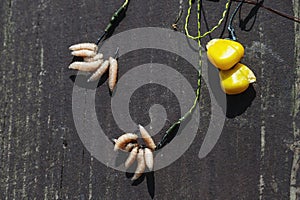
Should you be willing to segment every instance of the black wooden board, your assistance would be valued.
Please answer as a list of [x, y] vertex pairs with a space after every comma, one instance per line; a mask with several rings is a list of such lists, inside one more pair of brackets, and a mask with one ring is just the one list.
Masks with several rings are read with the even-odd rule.
[[[1, 0], [0, 5], [0, 101], [0, 199], [181, 199], [299, 199], [299, 181], [298, 170], [299, 166], [300, 106], [300, 25], [261, 8], [257, 10], [255, 23], [250, 32], [241, 31], [238, 27], [238, 20], [234, 21], [239, 40], [245, 47], [245, 55], [243, 61], [253, 70], [257, 77], [257, 81], [246, 95], [228, 98], [228, 113], [221, 136], [212, 151], [203, 159], [198, 159], [198, 153], [207, 130], [211, 115], [209, 94], [205, 83], [201, 86], [200, 109], [200, 126], [193, 143], [181, 157], [170, 165], [153, 173], [147, 173], [145, 178], [134, 184], [123, 172], [110, 168], [93, 157], [80, 140], [74, 123], [72, 109], [72, 92], [76, 71], [69, 70], [68, 66], [72, 59], [68, 47], [72, 44], [84, 41], [95, 41], [100, 33], [105, 27], [114, 11], [121, 5], [122, 1], [64, 0], [59, 1], [39, 0], [33, 2], [12, 0]], [[132, 0], [124, 18], [116, 28], [113, 35], [135, 28], [148, 27], [170, 28], [179, 11], [179, 1]], [[145, 124], [149, 123], [148, 109], [155, 103], [160, 103], [166, 108], [169, 122], [165, 125], [164, 130], [180, 116], [178, 102], [172, 93], [163, 86], [141, 87], [132, 97], [130, 107], [132, 119], [137, 123]], [[178, 56], [149, 49], [132, 52], [119, 58], [119, 78], [135, 66], [147, 63], [163, 63], [177, 70], [189, 80], [193, 88], [196, 89], [197, 71]], [[110, 95], [105, 82], [96, 90], [96, 112], [106, 114], [98, 116], [101, 127], [107, 132], [109, 137], [116, 137], [122, 133], [114, 120], [110, 106]], [[226, 2], [222, 1], [203, 1], [203, 8], [210, 28], [219, 20]], [[299, 0], [289, 1], [274, 0], [264, 2], [265, 5], [289, 14], [299, 17]], [[178, 31], [182, 32], [189, 2], [183, 1], [183, 16], [178, 23]], [[196, 3], [191, 16], [190, 25], [191, 33], [196, 34]], [[244, 4], [242, 14], [245, 18], [254, 5]], [[222, 26], [211, 34], [212, 38], [219, 37]], [[202, 47], [209, 41], [209, 36], [202, 39]], [[238, 3], [232, 2], [231, 13]], [[207, 31], [203, 22], [202, 32]], [[155, 137], [157, 141], [162, 134]]]

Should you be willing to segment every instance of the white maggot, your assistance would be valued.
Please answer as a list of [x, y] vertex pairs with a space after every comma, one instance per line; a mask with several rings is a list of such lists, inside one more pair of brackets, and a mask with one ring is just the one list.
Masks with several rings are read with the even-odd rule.
[[87, 50], [77, 50], [70, 53], [74, 56], [81, 57], [93, 57], [97, 54], [96, 53], [95, 51]]
[[78, 43], [80, 44], [76, 44], [69, 47], [69, 50], [75, 51], [80, 50], [90, 50], [96, 52], [98, 51], [98, 46], [96, 44], [92, 43]]
[[109, 61], [107, 60], [103, 62], [101, 66], [97, 69], [87, 81], [88, 82], [99, 80], [104, 73], [108, 70], [109, 66]]
[[151, 149], [153, 151], [155, 150], [156, 146], [152, 138], [148, 132], [143, 126], [139, 125], [139, 128], [142, 138], [144, 141], [147, 147]]
[[138, 146], [138, 144], [136, 143], [129, 143], [123, 148], [125, 149], [120, 149], [126, 152], [128, 152], [132, 151], [133, 148]]
[[88, 62], [74, 62], [69, 65], [69, 69], [76, 69], [80, 71], [85, 71], [92, 72], [97, 70], [102, 63], [104, 61], [100, 60], [96, 60], [98, 61]]
[[138, 152], [138, 147], [134, 147], [130, 153], [128, 157], [125, 162], [125, 168], [127, 169], [133, 164], [136, 159]]
[[150, 148], [145, 148], [144, 151], [144, 156], [146, 165], [151, 172], [153, 169], [154, 163], [153, 154], [152, 150], [148, 149]]
[[84, 57], [84, 61], [87, 62], [93, 62], [94, 61], [103, 59], [103, 54], [101, 53], [96, 54], [94, 57]]
[[[138, 146], [138, 144], [136, 143], [128, 143], [123, 149], [119, 149], [125, 152], [130, 152], [133, 148]], [[117, 140], [118, 139], [112, 139], [115, 144]]]
[[126, 133], [122, 135], [115, 141], [114, 151], [117, 151], [119, 149], [124, 149], [128, 143], [132, 143], [130, 142], [136, 143], [137, 141], [138, 136], [136, 134], [130, 133]]
[[118, 65], [117, 60], [111, 57], [109, 59], [110, 66], [109, 71], [109, 78], [108, 83], [110, 91], [112, 92], [116, 84], [118, 71]]
[[138, 151], [137, 158], [137, 167], [135, 171], [135, 173], [131, 180], [135, 180], [139, 178], [144, 172], [146, 167], [145, 162], [144, 155], [144, 151], [143, 149], [139, 149]]

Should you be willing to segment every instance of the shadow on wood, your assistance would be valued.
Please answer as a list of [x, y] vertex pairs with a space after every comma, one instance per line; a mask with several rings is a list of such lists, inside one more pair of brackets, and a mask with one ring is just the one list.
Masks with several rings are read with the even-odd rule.
[[[248, 15], [247, 15], [244, 20], [243, 18], [242, 20], [241, 15], [242, 6], [240, 9], [239, 22], [239, 26], [241, 29], [241, 30], [249, 32], [250, 31], [251, 31], [254, 26], [255, 22], [256, 22], [256, 18], [259, 8], [263, 5], [264, 1], [265, 0], [262, 0], [256, 4], [250, 11]], [[252, 18], [253, 18], [253, 21], [250, 27], [248, 28], [246, 28], [247, 25]]]
[[240, 94], [234, 95], [226, 95], [227, 103], [227, 107], [226, 116], [229, 118], [233, 118], [244, 113], [251, 104], [253, 100], [254, 100], [256, 96], [256, 92], [251, 84], [246, 91]]
[[[103, 84], [105, 83], [108, 78], [108, 73], [106, 72], [100, 79], [100, 80], [95, 81], [91, 82], [87, 82], [90, 76], [88, 75], [72, 75], [69, 77], [72, 81], [75, 84], [80, 87], [88, 89], [95, 89], [95, 82], [98, 82], [96, 88], [97, 88]], [[78, 79], [77, 81], [75, 80]]]
[[[142, 176], [137, 179], [138, 180], [133, 181], [132, 186], [136, 186], [143, 182], [145, 179], [146, 177], [147, 185], [148, 192], [151, 198], [153, 199], [155, 194], [155, 180], [154, 173], [152, 170], [151, 172], [145, 173], [141, 175]], [[128, 178], [130, 178], [135, 174], [131, 173], [126, 172], [126, 177]]]

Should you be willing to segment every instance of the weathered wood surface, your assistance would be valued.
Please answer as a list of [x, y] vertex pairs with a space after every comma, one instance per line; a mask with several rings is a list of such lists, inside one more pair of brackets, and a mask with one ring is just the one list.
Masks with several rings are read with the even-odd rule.
[[[257, 76], [257, 82], [254, 86], [256, 95], [249, 108], [238, 115], [227, 119], [221, 137], [212, 152], [205, 158], [201, 160], [197, 157], [210, 117], [210, 101], [204, 84], [200, 102], [201, 112], [201, 123], [198, 135], [189, 149], [183, 156], [171, 165], [154, 173], [154, 180], [142, 182], [134, 187], [124, 173], [111, 169], [93, 158], [83, 145], [76, 131], [72, 115], [72, 95], [73, 81], [69, 78], [74, 72], [66, 69], [71, 60], [68, 45], [82, 41], [92, 41], [96, 39], [100, 30], [104, 29], [113, 11], [120, 5], [122, 1], [69, 1], [65, 0], [57, 1], [40, 0], [32, 2], [12, 0], [1, 0], [0, 5], [0, 77], [1, 82], [0, 91], [1, 104], [0, 109], [0, 199], [151, 199], [192, 199], [299, 199], [299, 169], [300, 99], [300, 46], [299, 25], [262, 9], [258, 11], [256, 23], [250, 32], [242, 32], [237, 28], [237, 35], [246, 48], [244, 62], [250, 66]], [[117, 33], [134, 28], [151, 26], [169, 28], [178, 13], [179, 1], [135, 1], [131, 0], [126, 16], [114, 32]], [[169, 120], [174, 121], [178, 116], [178, 103], [172, 100], [172, 94], [167, 92], [159, 93], [162, 88], [139, 90], [133, 100], [137, 105], [148, 106], [164, 98], [164, 104], [170, 111]], [[131, 66], [167, 59], [166, 63], [178, 69], [186, 66], [177, 66], [172, 55], [163, 56], [148, 49], [121, 58], [120, 65]], [[106, 132], [117, 132], [109, 106], [110, 97], [105, 84], [100, 87], [97, 99], [98, 111], [108, 115], [101, 118], [101, 124]], [[299, 0], [289, 1], [274, 0], [265, 1], [265, 5], [299, 17]], [[226, 2], [204, 1], [203, 4], [210, 27], [217, 22]], [[131, 116], [139, 123], [148, 123], [147, 113], [131, 106]], [[190, 77], [191, 84], [196, 86], [196, 72], [190, 66], [179, 72]], [[245, 4], [243, 12], [246, 16], [250, 7]], [[219, 37], [220, 29], [213, 33], [212, 37]], [[127, 72], [125, 67], [120, 70], [120, 76]], [[182, 31], [183, 17], [178, 24]], [[187, 2], [183, 2], [184, 11], [187, 9]], [[192, 25], [191, 29], [195, 34], [196, 26]], [[209, 38], [204, 38], [203, 43], [207, 42]], [[194, 15], [191, 24], [195, 24]]]

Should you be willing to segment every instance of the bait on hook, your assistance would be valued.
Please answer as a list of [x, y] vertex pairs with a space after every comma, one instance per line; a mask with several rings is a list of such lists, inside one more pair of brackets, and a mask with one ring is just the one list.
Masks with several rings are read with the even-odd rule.
[[73, 56], [82, 57], [94, 57], [96, 54], [96, 52], [91, 50], [81, 49], [83, 50], [76, 50], [71, 53]]
[[253, 83], [257, 80], [254, 74], [246, 65], [239, 63], [244, 55], [244, 48], [237, 40], [233, 26], [232, 27], [233, 20], [236, 14], [241, 7], [244, 2], [245, 1], [241, 1], [236, 8], [230, 17], [230, 21], [228, 26], [229, 36], [230, 39], [216, 39], [210, 40], [206, 46], [207, 50], [207, 55], [209, 60], [213, 65], [219, 69], [220, 84], [223, 90], [227, 94], [232, 95], [239, 94], [243, 92], [248, 88], [250, 83]]
[[151, 149], [153, 151], [155, 150], [156, 146], [152, 138], [148, 132], [143, 126], [139, 125], [139, 128], [142, 138], [144, 141], [147, 147]]
[[101, 64], [102, 64], [103, 60], [96, 60], [98, 61], [88, 62], [74, 62], [69, 65], [69, 69], [76, 69], [76, 70], [88, 72], [92, 72], [98, 69]]
[[107, 60], [105, 61], [101, 64], [101, 65], [91, 76], [87, 81], [88, 82], [99, 80], [104, 73], [108, 70], [109, 66], [109, 61]]
[[117, 151], [119, 149], [125, 149], [126, 145], [129, 143], [137, 143], [137, 138], [139, 137], [135, 134], [131, 133], [126, 133], [122, 135], [116, 140], [115, 141], [114, 151]]
[[82, 50], [90, 50], [96, 52], [98, 51], [98, 46], [96, 44], [92, 43], [78, 43], [80, 44], [76, 44], [69, 47], [69, 50], [73, 51]]
[[151, 149], [147, 148], [144, 149], [144, 153], [145, 161], [146, 165], [151, 172], [153, 169], [154, 164], [153, 151]]
[[87, 62], [92, 62], [98, 60], [103, 60], [103, 54], [101, 53], [96, 54], [94, 57], [84, 57], [84, 61]]
[[[122, 135], [117, 139], [112, 139], [115, 143], [114, 151], [119, 150], [130, 152], [128, 157], [125, 162], [125, 168], [128, 169], [137, 159], [137, 167], [135, 171], [134, 175], [131, 180], [135, 180], [138, 179], [145, 170], [146, 166], [151, 172], [153, 169], [154, 163], [154, 159], [153, 152], [156, 146], [153, 140], [146, 129], [140, 125], [139, 124], [140, 133], [145, 143], [146, 147], [143, 147], [137, 143], [137, 135], [131, 133], [127, 133]], [[131, 142], [134, 142], [131, 149], [130, 150], [126, 149], [126, 145], [127, 146], [133, 143]]]
[[[184, 26], [187, 37], [198, 41], [199, 51], [199, 63], [196, 95], [193, 106], [166, 131], [158, 145], [155, 144], [152, 138], [146, 129], [139, 124], [140, 133], [146, 146], [139, 145], [137, 140], [138, 136], [132, 133], [125, 133], [118, 138], [113, 140], [115, 142], [114, 151], [121, 150], [126, 152], [130, 152], [125, 164], [126, 169], [137, 160], [137, 167], [132, 180], [138, 179], [145, 170], [146, 166], [151, 171], [153, 170], [154, 160], [153, 152], [163, 147], [168, 142], [168, 137], [176, 133], [175, 129], [193, 112], [199, 99], [201, 83], [201, 69], [202, 65], [201, 56], [201, 43], [200, 39], [208, 35], [218, 28], [224, 20], [228, 12], [232, 0], [227, 1], [222, 16], [215, 26], [203, 34], [201, 34], [201, 0], [197, 0], [197, 27], [198, 33], [195, 37], [189, 34], [188, 26], [193, 0], [189, 0], [189, 6]], [[233, 13], [228, 26], [229, 36], [231, 40], [227, 39], [212, 39], [207, 45], [207, 55], [212, 64], [219, 69], [220, 83], [223, 90], [228, 94], [238, 94], [244, 91], [248, 88], [249, 84], [255, 82], [256, 78], [253, 72], [245, 65], [240, 63], [240, 61], [244, 55], [244, 48], [237, 40], [234, 29], [232, 25], [233, 20], [238, 10], [240, 10], [242, 3], [254, 3], [249, 0], [233, 0], [241, 2]], [[75, 62], [70, 64], [69, 68], [84, 71], [94, 72], [87, 82], [99, 80], [103, 74], [109, 70], [108, 85], [111, 92], [113, 91], [116, 85], [118, 73], [118, 65], [116, 57], [118, 48], [115, 56], [104, 61], [103, 54], [98, 53], [98, 46], [102, 39], [110, 32], [122, 13], [126, 11], [129, 0], [125, 0], [121, 7], [112, 15], [108, 24], [98, 39], [96, 43], [82, 43], [70, 46], [69, 48], [74, 56], [83, 57], [84, 62]], [[180, 5], [178, 16], [172, 26], [174, 30], [177, 30], [177, 24], [181, 17], [183, 12], [182, 5]], [[260, 7], [267, 8], [261, 4]]]
[[134, 147], [130, 153], [128, 157], [125, 162], [125, 168], [127, 169], [133, 164], [136, 159], [138, 151], [138, 147]]
[[130, 179], [133, 181], [138, 179], [144, 172], [146, 167], [144, 155], [144, 150], [140, 148], [138, 151], [137, 156], [137, 167], [135, 171], [134, 176]]
[[109, 59], [109, 66], [110, 64], [109, 71], [109, 78], [108, 83], [110, 91], [112, 92], [116, 84], [118, 71], [118, 64], [116, 59], [111, 57]]

